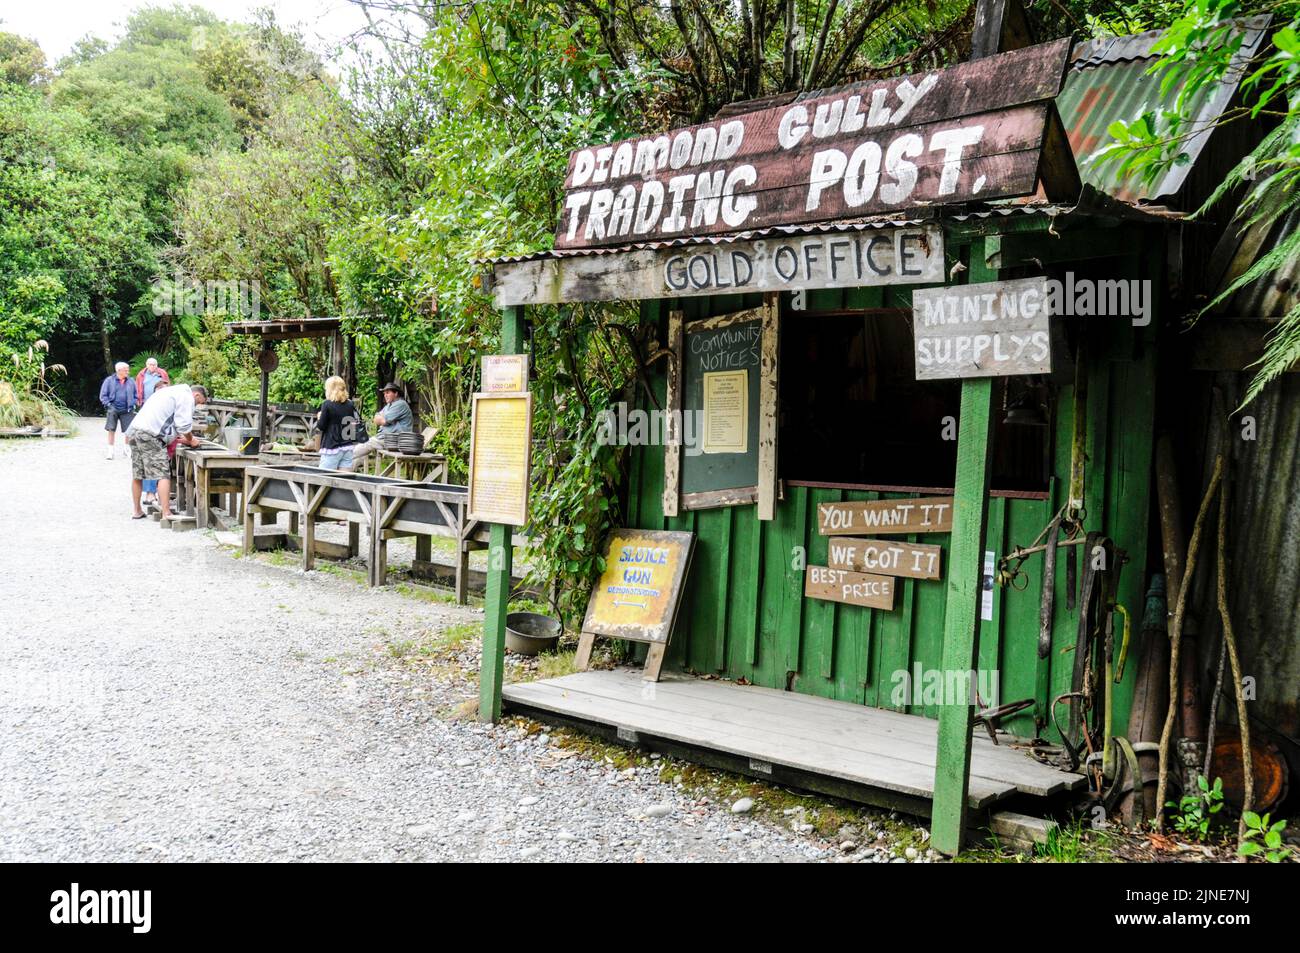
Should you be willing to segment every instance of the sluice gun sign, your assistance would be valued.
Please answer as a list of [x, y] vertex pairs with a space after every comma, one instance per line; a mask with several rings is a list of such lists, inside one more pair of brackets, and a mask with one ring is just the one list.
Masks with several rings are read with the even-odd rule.
[[1028, 195], [1034, 191], [1050, 103], [1059, 91], [1070, 48], [1064, 39], [925, 74], [850, 85], [822, 95], [662, 134], [577, 150], [570, 157], [555, 247], [568, 249], [835, 220], [921, 206]]
[[605, 569], [592, 591], [583, 627], [584, 632], [644, 642], [668, 642], [691, 553], [693, 533], [631, 529], [618, 529], [611, 535], [605, 555]]

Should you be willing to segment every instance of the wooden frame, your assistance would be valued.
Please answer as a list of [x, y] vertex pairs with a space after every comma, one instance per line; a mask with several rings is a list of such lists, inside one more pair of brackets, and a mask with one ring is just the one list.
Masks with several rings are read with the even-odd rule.
[[[575, 659], [575, 667], [580, 671], [588, 669], [596, 635], [645, 643], [649, 646], [643, 676], [647, 681], [658, 681], [665, 653], [677, 621], [683, 592], [689, 573], [695, 546], [695, 534], [676, 531], [617, 528], [606, 545], [605, 556], [607, 563], [606, 571], [596, 583], [588, 602]], [[617, 573], [616, 567], [619, 563], [613, 550], [616, 538], [647, 544], [671, 545], [681, 548], [672, 576], [666, 582], [669, 588], [665, 606], [665, 616], [652, 633], [641, 623], [618, 623], [601, 619], [598, 615], [598, 592], [602, 586], [610, 585]]]
[[[467, 518], [467, 488], [453, 485], [416, 483], [334, 472], [299, 466], [273, 467], [252, 465], [244, 471], [243, 552], [253, 551], [254, 517], [260, 514], [289, 512], [293, 524], [301, 524], [302, 569], [310, 572], [324, 544], [316, 540], [316, 522], [320, 519], [343, 520], [349, 524], [348, 556], [357, 555], [363, 533], [367, 541], [368, 586], [386, 585], [388, 540], [413, 535], [417, 541], [417, 560], [431, 556], [429, 541], [433, 535], [453, 539], [457, 545], [455, 589], [457, 602], [464, 604], [468, 597], [468, 562], [470, 552], [487, 546], [488, 528]], [[336, 493], [349, 494], [352, 506], [344, 506]], [[272, 495], [267, 491], [280, 484], [289, 492]], [[422, 506], [407, 506], [414, 501]]]
[[[769, 293], [760, 307], [687, 322], [681, 310], [670, 310], [668, 336], [671, 355], [666, 395], [668, 430], [665, 441], [663, 511], [665, 516], [677, 516], [680, 510], [691, 511], [758, 503], [758, 519], [774, 520], [779, 490], [777, 470], [777, 446], [779, 394], [779, 353], [780, 297], [778, 293]], [[761, 328], [759, 371], [758, 435], [756, 481], [754, 485], [689, 493], [681, 491], [681, 430], [682, 426], [686, 340], [688, 333], [713, 330], [757, 319]]]
[[[303, 410], [285, 409], [272, 403], [268, 408], [268, 417], [270, 421], [270, 440], [305, 438], [312, 432], [318, 414], [318, 410]], [[202, 410], [213, 420], [220, 432], [233, 424], [242, 424], [250, 428], [259, 429], [259, 407], [255, 402], [213, 399], [203, 405]]]
[[[468, 503], [470, 519], [513, 526], [523, 526], [527, 521], [531, 460], [531, 443], [533, 406], [531, 392], [473, 394], [470, 438]], [[525, 445], [523, 451], [523, 471], [519, 478], [523, 489], [523, 497], [518, 508], [509, 512], [484, 511], [476, 493], [477, 454], [481, 448], [478, 438], [479, 423], [481, 419], [480, 404], [486, 402], [524, 401]]]

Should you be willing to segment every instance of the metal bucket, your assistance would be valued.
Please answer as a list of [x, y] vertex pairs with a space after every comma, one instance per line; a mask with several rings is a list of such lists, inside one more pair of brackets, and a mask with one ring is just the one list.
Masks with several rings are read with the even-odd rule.
[[508, 650], [521, 655], [532, 656], [554, 648], [563, 630], [560, 621], [541, 614], [529, 612], [514, 612], [507, 614], [505, 643]]

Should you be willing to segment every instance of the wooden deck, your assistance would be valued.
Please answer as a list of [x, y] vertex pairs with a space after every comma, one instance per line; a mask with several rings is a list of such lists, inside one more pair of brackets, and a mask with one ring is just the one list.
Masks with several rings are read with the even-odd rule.
[[[643, 682], [638, 669], [584, 672], [549, 680], [504, 686], [506, 710], [583, 727], [741, 773], [928, 816], [933, 791], [937, 722], [931, 719], [790, 692], [669, 673], [657, 684]], [[992, 742], [982, 730], [974, 736], [968, 804], [978, 811], [1018, 795], [1046, 798], [1083, 786], [1085, 778], [1044, 766], [1023, 752]]]

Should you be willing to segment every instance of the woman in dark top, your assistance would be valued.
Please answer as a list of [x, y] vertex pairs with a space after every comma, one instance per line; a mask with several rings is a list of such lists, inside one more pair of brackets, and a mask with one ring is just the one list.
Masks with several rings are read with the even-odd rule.
[[346, 383], [341, 377], [332, 376], [325, 383], [326, 398], [319, 411], [316, 427], [320, 434], [320, 468], [328, 470], [351, 471], [353, 466], [353, 446], [359, 438], [360, 419], [356, 408], [349, 398]]

